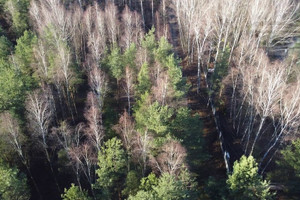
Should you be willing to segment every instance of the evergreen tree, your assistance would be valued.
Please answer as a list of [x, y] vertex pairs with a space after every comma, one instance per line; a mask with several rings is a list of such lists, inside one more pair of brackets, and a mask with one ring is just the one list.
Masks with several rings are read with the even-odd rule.
[[159, 43], [158, 42], [158, 47], [154, 50], [155, 54], [155, 59], [159, 62], [165, 66], [167, 65], [168, 56], [172, 53], [172, 46], [167, 40], [165, 37], [161, 37]]
[[98, 168], [96, 171], [98, 178], [95, 187], [101, 189], [102, 194], [100, 198], [106, 199], [110, 199], [113, 191], [119, 189], [120, 185], [120, 178], [125, 174], [126, 164], [126, 156], [124, 151], [122, 148], [122, 144], [120, 140], [116, 138], [113, 138], [105, 142], [100, 151], [98, 155]]
[[90, 200], [93, 198], [88, 197], [87, 191], [82, 190], [77, 186], [76, 186], [72, 183], [70, 188], [68, 189], [65, 188], [64, 190], [64, 194], [61, 195], [62, 199], [65, 200]]
[[170, 79], [170, 84], [173, 89], [174, 93], [173, 96], [176, 98], [180, 98], [184, 96], [188, 90], [188, 85], [186, 85], [186, 81], [185, 80], [182, 76], [182, 72], [181, 69], [178, 64], [178, 60], [175, 58], [173, 54], [172, 54], [168, 56], [167, 55], [165, 63], [168, 69], [168, 75]]
[[122, 77], [124, 72], [123, 62], [122, 64], [122, 59], [120, 51], [120, 48], [116, 45], [114, 45], [112, 49], [110, 54], [108, 56], [107, 60], [107, 64], [113, 77], [117, 79], [118, 82]]
[[35, 83], [35, 81], [32, 77], [33, 71], [32, 64], [34, 60], [33, 50], [33, 46], [36, 44], [37, 40], [36, 36], [31, 32], [29, 31], [25, 31], [23, 35], [18, 39], [17, 40], [17, 44], [15, 48], [15, 61], [17, 65], [18, 65], [23, 76], [24, 82], [27, 86], [28, 87], [33, 87]]
[[283, 160], [280, 162], [278, 162], [279, 165], [287, 167], [293, 170], [293, 174], [297, 177], [300, 178], [300, 139], [296, 139], [298, 140], [293, 141], [291, 145], [289, 145], [286, 149], [281, 151], [281, 153], [283, 156]]
[[253, 200], [263, 200], [272, 199], [273, 194], [269, 192], [268, 182], [263, 180], [261, 176], [258, 173], [258, 167], [256, 162], [252, 156], [246, 157], [247, 156], [242, 156], [239, 161], [235, 161], [233, 168], [233, 173], [229, 175], [227, 182], [232, 198], [238, 200], [242, 200], [246, 199]]
[[8, 63], [2, 60], [0, 60], [0, 111], [12, 109], [16, 109], [22, 106], [23, 101], [24, 101], [26, 89], [22, 80], [22, 76], [18, 73], [16, 69], [13, 69], [11, 65]]
[[10, 168], [10, 167], [3, 163], [3, 161], [0, 161], [0, 199], [7, 200], [29, 200], [30, 198], [29, 190], [27, 184], [27, 179], [25, 175], [25, 174], [20, 173], [18, 169], [14, 168]]
[[147, 104], [147, 103], [143, 104], [137, 111], [136, 109], [135, 118], [137, 123], [137, 127], [141, 129], [147, 129], [161, 136], [163, 136], [163, 134], [165, 134], [168, 129], [168, 122], [171, 117], [174, 111], [167, 106], [162, 106], [157, 102], [152, 103], [154, 104], [148, 105]]
[[149, 73], [149, 67], [147, 63], [144, 63], [141, 67], [140, 71], [139, 71], [137, 79], [138, 81], [138, 83], [136, 87], [137, 93], [140, 95], [150, 91], [151, 85], [151, 83]]
[[134, 70], [136, 69], [135, 58], [136, 60], [136, 55], [137, 51], [136, 46], [133, 42], [129, 47], [129, 48], [126, 49], [123, 56], [123, 62], [125, 67], [128, 66], [132, 69]]
[[28, 10], [30, 3], [30, 1], [28, 0], [7, 0], [5, 4], [5, 11], [10, 14], [11, 19], [12, 23], [12, 29], [15, 34], [17, 37], [21, 36], [23, 32], [27, 29], [28, 29]]
[[125, 188], [122, 192], [123, 195], [127, 196], [131, 195], [135, 195], [137, 193], [139, 186], [140, 182], [138, 181], [140, 181], [136, 171], [132, 170], [128, 172], [127, 175], [125, 183]]
[[8, 60], [8, 57], [11, 53], [11, 49], [12, 45], [10, 41], [3, 35], [1, 36], [0, 37], [0, 59], [7, 60]]
[[300, 194], [299, 188], [300, 186], [300, 139], [296, 139], [298, 140], [293, 141], [291, 145], [288, 145], [285, 149], [281, 151], [282, 158], [280, 160], [276, 161], [276, 169], [268, 175], [274, 180], [274, 181], [283, 183], [286, 187], [287, 189], [288, 195], [292, 195], [299, 196]]
[[185, 199], [186, 200], [191, 199], [189, 200], [197, 199], [196, 187], [197, 185], [194, 178], [191, 177], [189, 173], [185, 170], [183, 170], [180, 175], [176, 177], [167, 173], [163, 173], [159, 179], [156, 178], [154, 174], [150, 174], [147, 178], [141, 180], [140, 191], [134, 196], [130, 196], [128, 200], [141, 200], [145, 199], [152, 200], [181, 200]]
[[149, 55], [150, 62], [151, 64], [154, 60], [154, 51], [157, 46], [157, 43], [155, 37], [155, 29], [153, 26], [152, 29], [148, 32], [144, 38], [144, 40], [142, 40], [142, 46], [147, 52], [148, 57]]

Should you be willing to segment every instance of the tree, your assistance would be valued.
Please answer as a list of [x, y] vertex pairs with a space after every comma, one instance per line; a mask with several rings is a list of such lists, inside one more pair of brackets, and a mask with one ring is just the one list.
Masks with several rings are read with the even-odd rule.
[[37, 43], [37, 39], [35, 35], [32, 32], [28, 31], [24, 31], [24, 35], [17, 39], [17, 44], [15, 47], [15, 54], [14, 59], [16, 63], [20, 69], [20, 71], [23, 75], [24, 79], [24, 83], [28, 85], [29, 86], [25, 86], [31, 88], [35, 86], [35, 81], [32, 77], [33, 71], [32, 65], [34, 60], [33, 46]]
[[234, 162], [233, 171], [229, 176], [227, 182], [227, 184], [230, 190], [230, 193], [234, 199], [239, 200], [245, 199], [258, 200], [263, 200], [272, 199], [273, 194], [269, 190], [269, 183], [263, 180], [261, 176], [258, 173], [258, 166], [256, 162], [252, 156], [246, 157], [247, 156], [242, 156], [239, 161]]
[[286, 189], [285, 192], [288, 196], [299, 196], [300, 176], [300, 169], [299, 165], [300, 159], [299, 160], [300, 148], [300, 139], [296, 139], [295, 141], [292, 141], [292, 143], [284, 148], [284, 149], [280, 151], [280, 157], [281, 158], [276, 161], [276, 168], [269, 173], [268, 175], [271, 179], [284, 185]]
[[138, 95], [145, 94], [143, 93], [149, 92], [149, 91], [151, 87], [150, 77], [149, 72], [149, 65], [146, 63], [144, 63], [141, 67], [137, 77], [138, 83], [136, 87], [136, 88]]
[[179, 142], [172, 140], [162, 146], [161, 152], [155, 157], [157, 158], [153, 158], [153, 164], [154, 169], [159, 169], [157, 170], [161, 173], [167, 173], [171, 175], [178, 175], [183, 167], [185, 162], [186, 154], [186, 150]]
[[96, 183], [96, 187], [101, 189], [102, 195], [104, 199], [110, 199], [110, 198], [113, 193], [113, 191], [115, 191], [119, 190], [120, 185], [119, 184], [120, 179], [125, 173], [126, 163], [126, 159], [124, 150], [122, 148], [122, 144], [120, 140], [116, 138], [113, 138], [104, 143], [105, 144], [101, 147], [101, 151], [99, 151], [98, 158], [98, 167], [99, 167], [96, 171], [96, 173], [98, 177]]
[[131, 43], [126, 49], [123, 55], [124, 64], [122, 65], [130, 67], [133, 71], [136, 71], [136, 66], [135, 62], [136, 58], [137, 48], [135, 43]]
[[86, 108], [84, 115], [87, 121], [87, 126], [85, 130], [85, 133], [92, 143], [94, 147], [96, 147], [98, 151], [100, 151], [102, 143], [102, 141], [105, 135], [104, 130], [102, 119], [102, 115], [101, 111], [98, 106], [96, 98], [92, 92], [91, 91], [88, 95], [87, 99]]
[[5, 6], [6, 10], [10, 15], [12, 23], [12, 29], [14, 33], [15, 33], [17, 37], [21, 36], [21, 35], [28, 27], [28, 14], [27, 16], [29, 5], [30, 5], [30, 1], [26, 0], [7, 0]]
[[21, 108], [24, 102], [25, 98], [25, 92], [28, 90], [23, 83], [21, 74], [20, 73], [19, 74], [17, 69], [14, 69], [14, 66], [9, 63], [4, 61], [5, 60], [0, 60], [0, 110], [17, 110]]
[[122, 190], [122, 194], [126, 196], [133, 195], [135, 195], [137, 192], [139, 188], [140, 181], [136, 171], [131, 170], [131, 171], [128, 172], [126, 177], [125, 186], [124, 190]]
[[292, 169], [293, 169], [294, 173], [295, 176], [299, 178], [300, 178], [300, 162], [299, 158], [300, 154], [300, 139], [296, 139], [298, 140], [293, 141], [291, 145], [288, 146], [283, 150], [281, 152], [283, 159], [280, 163], [282, 165], [284, 165]]
[[30, 198], [29, 190], [27, 184], [27, 180], [25, 174], [19, 172], [19, 170], [15, 168], [11, 168], [2, 161], [0, 161], [0, 195], [1, 199], [6, 200], [29, 200]]
[[203, 134], [203, 122], [199, 119], [199, 115], [192, 115], [190, 109], [183, 107], [179, 107], [181, 108], [177, 109], [175, 114], [176, 118], [171, 121], [169, 127], [169, 132], [173, 135], [171, 136], [175, 138], [181, 142], [181, 143], [186, 149], [187, 156], [186, 160], [190, 169], [197, 169], [200, 163], [203, 163], [208, 157], [208, 152], [205, 151], [204, 141]]
[[110, 4], [106, 5], [105, 12], [105, 17], [106, 21], [107, 29], [109, 36], [110, 43], [113, 45], [116, 45], [119, 35], [119, 31], [120, 27], [118, 17], [118, 10], [117, 6], [113, 3], [108, 3]]
[[153, 26], [151, 29], [146, 35], [142, 41], [141, 46], [146, 50], [144, 63], [146, 60], [147, 62], [146, 58], [148, 58], [150, 64], [151, 63], [154, 61], [154, 51], [157, 46], [157, 42], [156, 41], [154, 31], [155, 33], [155, 29]]
[[46, 159], [50, 167], [54, 179], [56, 183], [57, 188], [59, 188], [58, 183], [54, 174], [53, 163], [49, 151], [49, 128], [52, 122], [54, 113], [52, 112], [51, 105], [48, 98], [47, 94], [40, 90], [37, 90], [33, 92], [34, 93], [28, 95], [26, 102], [26, 106], [28, 125], [29, 130], [31, 130], [31, 136], [38, 141], [39, 145], [41, 145], [42, 149], [46, 155]]
[[116, 44], [112, 49], [110, 54], [108, 56], [108, 61], [107, 63], [111, 73], [114, 78], [119, 82], [119, 81], [122, 77], [124, 70], [122, 62], [120, 50], [118, 46]]
[[[95, 174], [95, 165], [97, 161], [95, 150], [95, 147], [88, 141], [84, 143], [83, 144], [74, 146], [70, 151], [70, 155], [72, 159], [72, 161], [75, 165], [77, 180], [78, 184], [80, 184], [80, 179], [79, 168], [83, 172], [91, 188], [91, 191], [93, 195], [94, 198], [95, 196], [93, 185], [95, 181], [94, 172]], [[83, 129], [83, 126], [78, 128]], [[81, 126], [83, 125], [78, 125]]]
[[8, 60], [8, 56], [11, 54], [12, 46], [11, 42], [3, 35], [1, 36], [0, 37], [0, 59], [7, 60]]
[[9, 149], [12, 148], [18, 155], [22, 163], [26, 168], [28, 175], [31, 179], [38, 194], [40, 195], [40, 192], [36, 182], [32, 175], [31, 171], [30, 170], [30, 164], [28, 161], [28, 156], [27, 158], [26, 153], [24, 150], [24, 145], [27, 143], [26, 138], [22, 132], [18, 121], [14, 118], [13, 118], [12, 114], [8, 113], [9, 112], [5, 112], [1, 114], [0, 123], [2, 140], [10, 144]]
[[143, 105], [140, 109], [135, 112], [135, 117], [137, 124], [138, 129], [144, 130], [155, 131], [153, 132], [162, 137], [164, 133], [165, 134], [168, 129], [168, 121], [171, 117], [173, 113], [172, 109], [171, 109], [167, 106], [160, 106], [158, 102], [154, 102], [153, 104], [149, 105]]
[[65, 188], [64, 190], [64, 194], [61, 195], [62, 199], [65, 200], [90, 200], [93, 199], [89, 197], [87, 193], [87, 191], [83, 190], [82, 190], [77, 186], [76, 186], [72, 183], [70, 188], [68, 189]]
[[126, 150], [126, 152], [128, 156], [128, 172], [130, 169], [130, 163], [129, 165], [130, 157], [132, 156], [134, 148], [136, 137], [135, 124], [133, 120], [128, 113], [129, 112], [124, 111], [119, 120], [119, 123], [113, 127], [117, 134], [119, 134], [123, 143], [123, 145]]
[[124, 48], [129, 48], [133, 43], [138, 44], [138, 42], [143, 32], [142, 27], [142, 22], [140, 17], [137, 13], [135, 10], [135, 12], [131, 12], [127, 5], [126, 5], [124, 10], [122, 14], [122, 21], [123, 33], [124, 33], [122, 37], [121, 38], [122, 46], [126, 47]]
[[182, 73], [181, 68], [178, 64], [178, 60], [175, 57], [173, 53], [166, 58], [166, 65], [168, 69], [168, 74], [170, 81], [170, 83], [169, 84], [173, 92], [171, 96], [172, 97], [176, 99], [179, 99], [183, 97], [186, 93], [188, 89], [188, 87], [185, 80], [182, 76]]
[[[89, 49], [89, 53], [90, 53], [94, 63], [98, 66], [100, 62], [100, 60], [105, 50], [106, 45], [106, 41], [107, 35], [105, 27], [105, 13], [104, 11], [100, 9], [98, 4], [93, 5], [95, 6], [89, 6], [86, 10], [83, 15], [84, 25], [85, 30], [87, 33], [87, 44]], [[81, 18], [80, 21], [82, 20]]]
[[108, 88], [107, 85], [107, 78], [105, 73], [95, 64], [91, 65], [93, 66], [89, 66], [88, 72], [89, 86], [91, 87], [92, 91], [93, 94], [97, 101], [99, 111], [101, 112], [103, 111], [104, 101], [105, 98], [107, 93]]
[[166, 64], [166, 61], [167, 57], [171, 54], [172, 50], [172, 45], [170, 44], [169, 43], [165, 37], [161, 37], [158, 43], [158, 47], [154, 50], [155, 58], [158, 62], [162, 63], [165, 67]]
[[131, 101], [132, 91], [134, 87], [133, 80], [133, 73], [131, 68], [127, 67], [125, 69], [125, 84], [123, 86], [127, 99], [128, 107], [128, 112], [130, 115], [131, 111]]
[[146, 199], [169, 200], [174, 200], [187, 199], [191, 200], [193, 199], [197, 199], [196, 187], [197, 185], [194, 178], [192, 178], [186, 170], [183, 170], [181, 175], [178, 177], [171, 175], [167, 173], [163, 173], [159, 178], [156, 178], [154, 174], [150, 174], [147, 178], [143, 178], [141, 181], [140, 190], [135, 196], [131, 195], [129, 196], [129, 200], [141, 200]]

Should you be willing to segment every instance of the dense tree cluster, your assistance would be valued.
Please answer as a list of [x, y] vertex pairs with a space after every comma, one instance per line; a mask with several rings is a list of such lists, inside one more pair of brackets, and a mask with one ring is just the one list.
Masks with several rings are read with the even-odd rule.
[[[62, 199], [66, 200], [117, 199], [141, 200], [146, 199], [170, 200], [185, 199], [273, 199], [275, 195], [272, 191], [271, 182], [262, 178], [267, 177], [273, 181], [282, 181], [290, 195], [299, 195], [296, 186], [300, 185], [299, 176], [299, 142], [298, 138], [300, 111], [299, 54], [297, 50], [291, 51], [286, 56], [279, 59], [271, 56], [273, 49], [284, 44], [293, 42], [297, 32], [299, 3], [293, 0], [215, 0], [101, 0], [97, 1], [81, 0], [0, 0], [0, 199]], [[206, 177], [201, 170], [206, 167], [206, 161], [214, 159], [207, 150], [220, 148], [219, 144], [212, 143], [205, 134], [208, 120], [217, 126], [225, 160], [231, 157], [222, 145], [223, 139], [221, 127], [226, 127], [233, 144], [238, 144], [241, 157], [234, 159], [223, 177]], [[204, 116], [200, 110], [192, 109], [190, 98], [193, 94], [200, 98], [196, 103], [202, 103], [207, 95], [206, 110], [212, 109], [212, 116]], [[292, 142], [285, 150], [281, 148]]]

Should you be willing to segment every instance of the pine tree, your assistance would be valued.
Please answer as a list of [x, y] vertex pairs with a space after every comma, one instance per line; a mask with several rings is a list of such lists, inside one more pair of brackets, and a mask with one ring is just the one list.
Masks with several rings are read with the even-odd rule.
[[272, 199], [273, 194], [269, 192], [268, 182], [263, 180], [261, 176], [258, 173], [258, 167], [256, 162], [252, 156], [246, 157], [247, 156], [242, 156], [239, 161], [234, 162], [233, 171], [229, 176], [227, 182], [228, 187], [229, 187], [232, 198], [236, 200], [242, 200], [246, 199], [253, 200], [265, 200]]
[[72, 183], [70, 188], [68, 189], [65, 188], [64, 190], [64, 194], [61, 195], [62, 199], [65, 200], [90, 200], [93, 198], [88, 197], [87, 191], [83, 190], [82, 190], [77, 186], [76, 186]]
[[145, 94], [143, 93], [149, 92], [149, 91], [151, 87], [151, 83], [149, 73], [149, 67], [147, 63], [144, 63], [141, 67], [141, 68], [138, 74], [137, 81], [138, 79], [138, 83], [136, 87], [136, 88], [138, 95]]
[[126, 156], [124, 151], [122, 148], [122, 144], [120, 140], [116, 138], [113, 138], [104, 143], [104, 144], [101, 149], [101, 150], [98, 155], [98, 167], [99, 167], [96, 171], [96, 173], [98, 177], [95, 187], [101, 189], [102, 195], [100, 196], [104, 199], [110, 199], [113, 191], [119, 189], [120, 186], [118, 181], [119, 181], [121, 177], [125, 174], [126, 168]]
[[25, 174], [20, 173], [18, 169], [14, 168], [11, 168], [1, 161], [0, 162], [0, 199], [7, 200], [29, 200], [30, 198], [29, 190], [27, 184], [27, 180]]

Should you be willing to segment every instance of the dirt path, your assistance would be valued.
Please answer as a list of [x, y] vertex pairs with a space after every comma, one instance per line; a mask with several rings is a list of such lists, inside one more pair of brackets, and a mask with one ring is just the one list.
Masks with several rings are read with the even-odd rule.
[[179, 28], [177, 22], [175, 9], [172, 3], [168, 7], [167, 13], [170, 29], [171, 41], [174, 47], [175, 54], [182, 59], [183, 72], [183, 76], [187, 78], [188, 83], [192, 85], [187, 95], [188, 103], [189, 108], [191, 109], [193, 114], [198, 113], [200, 117], [203, 122], [203, 134], [205, 141], [205, 145], [207, 150], [211, 157], [197, 170], [200, 179], [204, 180], [210, 176], [221, 177], [226, 177], [226, 168], [220, 144], [219, 135], [216, 129], [215, 119], [210, 106], [208, 104], [208, 99], [209, 97], [207, 93], [206, 84], [203, 77], [201, 80], [201, 86], [199, 94], [197, 94], [197, 69], [195, 63], [190, 67], [188, 67], [183, 55], [180, 43]]

